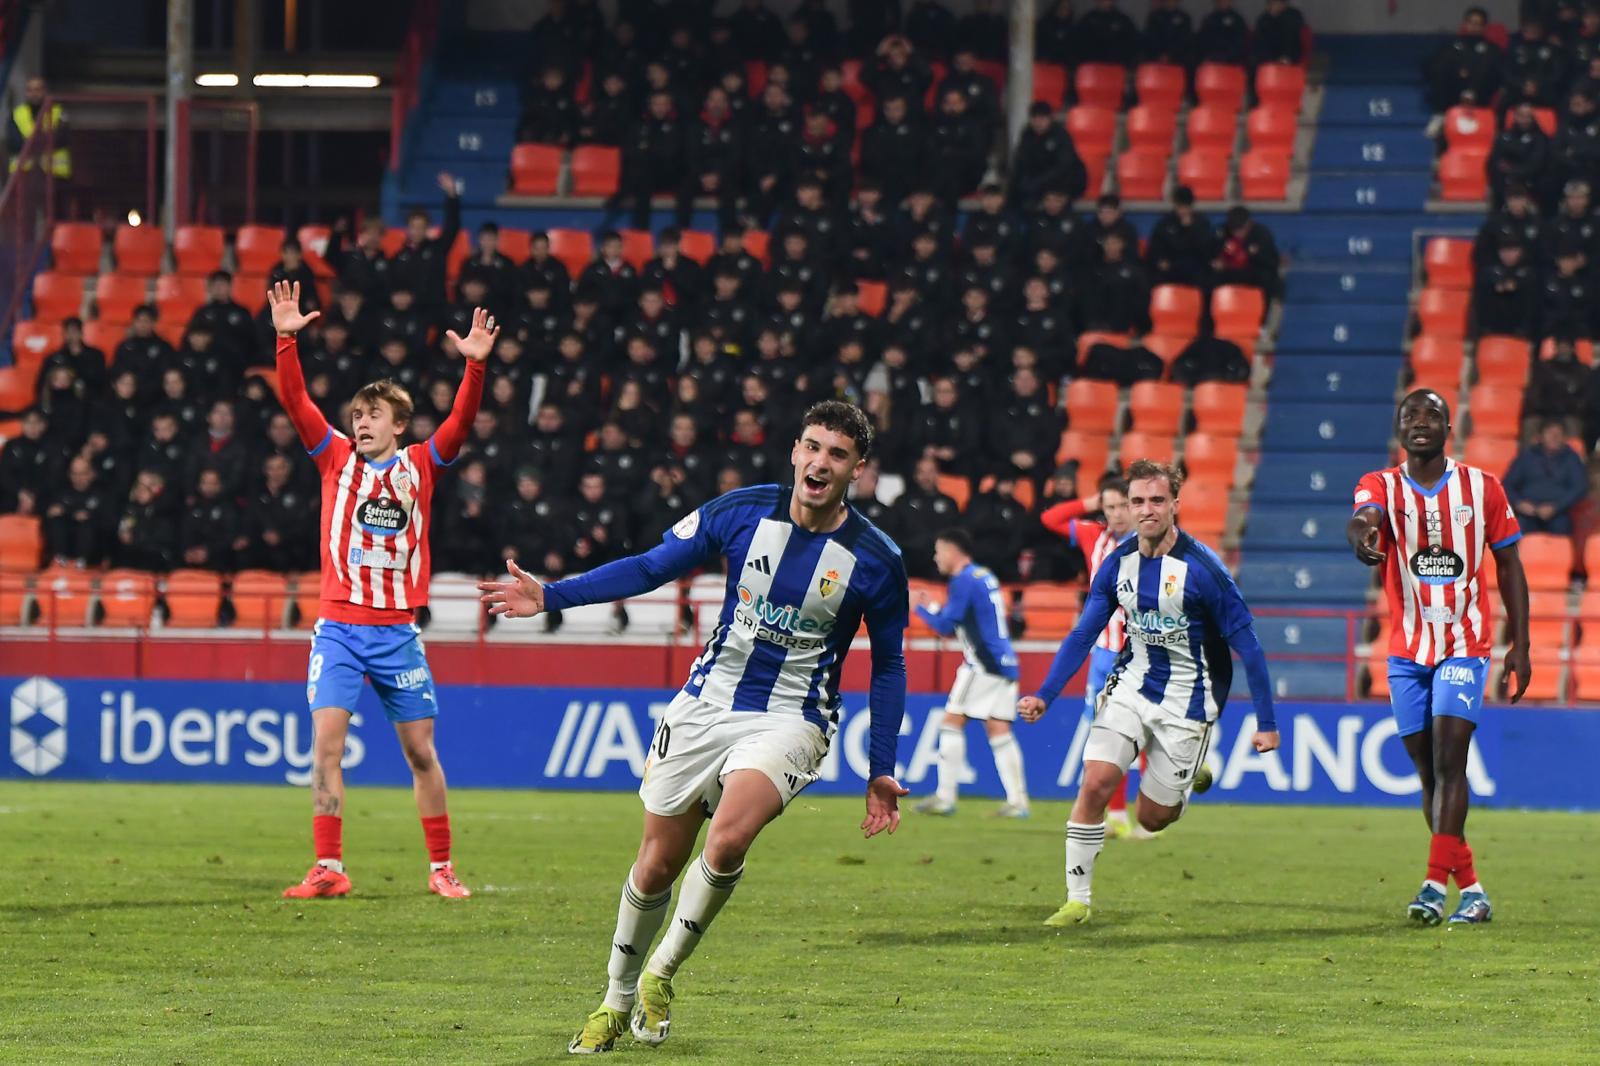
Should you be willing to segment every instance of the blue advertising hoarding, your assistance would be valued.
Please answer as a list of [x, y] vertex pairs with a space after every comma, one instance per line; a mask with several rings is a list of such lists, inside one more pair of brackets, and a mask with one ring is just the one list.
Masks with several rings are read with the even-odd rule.
[[[13, 677], [0, 680], [10, 707], [9, 758], [0, 759], [0, 778], [306, 784], [313, 739], [303, 686], [291, 683], [92, 680]], [[637, 788], [654, 722], [674, 695], [673, 690], [633, 689], [443, 686], [438, 744], [453, 787], [542, 788], [616, 790]], [[1419, 788], [1386, 707], [1375, 704], [1285, 703], [1277, 707], [1284, 740], [1281, 750], [1261, 756], [1248, 743], [1255, 723], [1245, 704], [1235, 703], [1217, 726], [1208, 757], [1218, 783], [1211, 796], [1231, 802], [1411, 805]], [[1593, 752], [1600, 751], [1600, 712], [1487, 707], [1476, 737], [1468, 775], [1476, 804], [1495, 807], [1600, 810], [1600, 780], [1592, 771]], [[1040, 724], [1017, 724], [1031, 793], [1038, 798], [1067, 798], [1074, 793], [1086, 731], [1075, 702], [1062, 699]], [[366, 691], [353, 721], [345, 761], [351, 785], [408, 785], [410, 773], [372, 692]], [[937, 771], [937, 736], [944, 696], [911, 695], [901, 733], [898, 779], [917, 794], [932, 791]], [[867, 770], [867, 698], [847, 694], [840, 727], [814, 792], [859, 793]], [[970, 725], [968, 796], [1003, 794], [977, 725]]]

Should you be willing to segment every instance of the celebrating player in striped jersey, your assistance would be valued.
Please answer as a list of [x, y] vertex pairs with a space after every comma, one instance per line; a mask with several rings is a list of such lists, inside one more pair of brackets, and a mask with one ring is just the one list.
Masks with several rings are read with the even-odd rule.
[[1347, 535], [1357, 559], [1369, 566], [1382, 566], [1391, 631], [1387, 680], [1398, 731], [1420, 777], [1424, 816], [1432, 833], [1425, 881], [1407, 910], [1411, 921], [1436, 926], [1443, 918], [1449, 879], [1454, 877], [1461, 895], [1451, 923], [1490, 922], [1493, 912], [1464, 835], [1469, 799], [1467, 768], [1470, 743], [1483, 697], [1495, 629], [1481, 577], [1489, 554], [1495, 559], [1510, 638], [1503, 678], [1515, 674], [1518, 684], [1509, 697], [1514, 704], [1526, 690], [1531, 676], [1526, 582], [1517, 547], [1521, 528], [1496, 476], [1449, 459], [1444, 452], [1452, 433], [1448, 403], [1435, 391], [1420, 388], [1406, 396], [1397, 411], [1396, 432], [1407, 458], [1401, 465], [1368, 473], [1357, 484]]
[[965, 663], [957, 670], [939, 733], [939, 768], [937, 793], [917, 805], [916, 811], [947, 816], [955, 812], [959, 776], [966, 767], [965, 723], [968, 717], [983, 721], [1007, 801], [994, 813], [1005, 818], [1027, 818], [1030, 810], [1021, 751], [1010, 726], [1016, 715], [1018, 662], [1010, 640], [1000, 584], [993, 573], [973, 562], [974, 547], [970, 535], [956, 527], [936, 535], [934, 556], [937, 569], [950, 578], [947, 602], [942, 606], [928, 599], [914, 608], [919, 617], [942, 636], [958, 635]]
[[1078, 623], [1062, 645], [1038, 694], [1022, 698], [1018, 707], [1025, 721], [1038, 721], [1081, 665], [1115, 609], [1125, 612], [1128, 643], [1103, 689], [1085, 752], [1085, 777], [1067, 824], [1066, 859], [1067, 902], [1044, 924], [1066, 928], [1089, 920], [1092, 872], [1105, 835], [1103, 816], [1109, 797], [1141, 748], [1149, 753], [1146, 772], [1142, 775], [1137, 817], [1143, 828], [1155, 833], [1180, 817], [1205, 754], [1212, 725], [1226, 701], [1232, 678], [1231, 647], [1244, 663], [1256, 716], [1255, 749], [1263, 753], [1279, 746], [1265, 656], [1254, 631], [1252, 617], [1228, 571], [1211, 550], [1175, 526], [1181, 477], [1170, 465], [1139, 460], [1128, 469], [1129, 501], [1139, 534], [1111, 552], [1094, 579]]
[[[1127, 499], [1128, 486], [1126, 480], [1115, 474], [1107, 474], [1099, 481], [1096, 494], [1085, 498], [1058, 503], [1040, 514], [1041, 524], [1081, 548], [1088, 564], [1091, 583], [1108, 557], [1125, 541], [1134, 535], [1132, 514]], [[1092, 726], [1098, 698], [1126, 642], [1124, 614], [1120, 607], [1113, 611], [1107, 624], [1090, 651], [1083, 720]], [[1108, 834], [1114, 838], [1132, 835], [1151, 836], [1144, 828], [1130, 826], [1128, 817], [1126, 779], [1112, 790], [1107, 810]], [[1104, 516], [1104, 522], [1094, 522], [1083, 517], [1098, 511]]]
[[[792, 452], [794, 486], [767, 485], [731, 491], [683, 517], [652, 550], [546, 586], [511, 564], [514, 580], [481, 584], [491, 613], [518, 616], [639, 595], [721, 556], [727, 561], [726, 599], [714, 630], [683, 688], [658, 722], [640, 791], [645, 810], [642, 844], [622, 889], [604, 999], [568, 1047], [573, 1054], [608, 1051], [627, 1027], [642, 1042], [659, 1045], [668, 1035], [675, 972], [690, 955], [742, 876], [746, 855], [760, 831], [818, 776], [839, 718], [841, 665], [863, 619], [871, 639], [869, 778], [863, 829], [867, 837], [899, 825], [898, 798], [907, 792], [893, 778], [906, 684], [903, 638], [908, 619], [906, 575], [898, 547], [844, 500], [849, 485], [861, 474], [871, 447], [872, 431], [864, 413], [848, 403], [824, 401], [807, 410]], [[644, 957], [665, 917], [672, 884], [689, 859], [701, 827], [710, 818], [704, 849], [685, 875], [673, 922], [647, 963]]]
[[277, 337], [276, 366], [284, 408], [321, 475], [321, 602], [313, 636], [306, 691], [315, 731], [312, 775], [314, 863], [302, 881], [282, 893], [291, 899], [346, 895], [352, 886], [342, 864], [343, 756], [349, 724], [365, 677], [371, 681], [396, 732], [414, 776], [414, 792], [430, 861], [428, 890], [450, 899], [471, 896], [452, 870], [445, 780], [434, 745], [435, 688], [412, 611], [426, 603], [430, 569], [427, 539], [436, 468], [453, 462], [471, 426], [482, 395], [485, 363], [499, 333], [492, 316], [477, 308], [467, 337], [447, 334], [468, 362], [451, 413], [428, 441], [402, 448], [398, 443], [413, 410], [407, 390], [385, 379], [361, 387], [351, 404], [351, 436], [332, 428], [310, 399], [299, 365], [296, 334], [321, 314], [299, 312], [299, 285], [278, 282], [268, 294]]

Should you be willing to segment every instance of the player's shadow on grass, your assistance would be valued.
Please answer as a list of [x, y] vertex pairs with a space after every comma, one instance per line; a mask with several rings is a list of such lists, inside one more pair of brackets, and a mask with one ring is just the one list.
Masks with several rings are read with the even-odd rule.
[[0, 914], [19, 917], [65, 915], [77, 912], [103, 912], [146, 909], [155, 910], [181, 909], [191, 907], [249, 907], [259, 910], [276, 907], [306, 906], [336, 910], [359, 906], [364, 903], [382, 903], [389, 905], [403, 898], [421, 898], [417, 893], [364, 891], [345, 899], [331, 900], [287, 900], [280, 898], [278, 888], [256, 894], [232, 894], [190, 899], [143, 899], [129, 898], [102, 900], [0, 903]]

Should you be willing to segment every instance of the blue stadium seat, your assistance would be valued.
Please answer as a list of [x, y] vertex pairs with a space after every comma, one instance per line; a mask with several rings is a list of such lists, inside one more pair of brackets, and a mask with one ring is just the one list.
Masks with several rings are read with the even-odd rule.
[[1317, 270], [1303, 269], [1298, 266], [1285, 277], [1284, 301], [1286, 305], [1325, 304], [1379, 304], [1401, 306], [1408, 304], [1411, 279], [1409, 272], [1394, 270]]
[[1349, 552], [1344, 530], [1350, 514], [1350, 504], [1328, 500], [1309, 504], [1260, 504], [1250, 508], [1242, 546], [1247, 554], [1255, 549], [1270, 549]]
[[1348, 625], [1343, 617], [1288, 615], [1256, 616], [1255, 626], [1260, 642], [1268, 654], [1323, 654], [1344, 652], [1348, 643]]
[[431, 210], [438, 207], [442, 194], [437, 183], [437, 173], [447, 170], [457, 179], [463, 207], [493, 207], [497, 197], [507, 189], [509, 152], [507, 157], [483, 161], [474, 156], [471, 162], [459, 157], [446, 159], [419, 159], [404, 170], [400, 196], [407, 206], [418, 205]]
[[1308, 451], [1380, 447], [1391, 435], [1393, 412], [1389, 405], [1340, 405], [1331, 407], [1316, 403], [1275, 402], [1269, 405], [1262, 441], [1263, 452], [1269, 454], [1277, 450]]
[[514, 81], [440, 81], [434, 85], [428, 99], [428, 111], [434, 115], [471, 116], [475, 118], [491, 116], [515, 119], [520, 111], [519, 89]]
[[1398, 172], [1409, 171], [1426, 173], [1432, 170], [1436, 153], [1435, 144], [1412, 129], [1384, 128], [1334, 128], [1318, 130], [1311, 158], [1311, 171]]
[[1312, 262], [1363, 270], [1382, 265], [1410, 270], [1413, 258], [1413, 228], [1439, 225], [1437, 217], [1418, 214], [1360, 221], [1323, 215], [1273, 216], [1271, 225], [1280, 247], [1293, 260], [1296, 270]]
[[[1315, 662], [1275, 660], [1269, 657], [1268, 670], [1273, 682], [1274, 696], [1277, 700], [1300, 699], [1343, 699], [1347, 694], [1347, 664], [1342, 662]], [[1243, 675], [1241, 670], [1236, 676]]]
[[1319, 129], [1340, 126], [1390, 127], [1413, 133], [1428, 124], [1431, 114], [1419, 85], [1376, 84], [1372, 85], [1332, 85], [1326, 88], [1318, 120]]
[[1421, 210], [1429, 198], [1433, 179], [1430, 171], [1392, 173], [1380, 172], [1358, 174], [1314, 174], [1308, 186], [1303, 208], [1309, 212], [1367, 214], [1388, 214], [1400, 210]]
[[1359, 452], [1294, 452], [1278, 450], [1264, 450], [1252, 488], [1252, 504], [1273, 502], [1330, 501], [1348, 504], [1352, 497], [1356, 483], [1367, 472], [1387, 466], [1388, 460], [1381, 444]]
[[1355, 403], [1386, 403], [1392, 400], [1397, 390], [1402, 361], [1399, 356], [1367, 355], [1348, 357], [1325, 355], [1305, 355], [1276, 361], [1268, 389], [1269, 405], [1280, 402]]
[[1314, 352], [1321, 353], [1371, 352], [1398, 353], [1403, 339], [1407, 315], [1404, 306], [1360, 305], [1306, 305], [1295, 309], [1295, 314], [1284, 316], [1277, 340], [1277, 352], [1282, 353]]
[[1241, 558], [1238, 576], [1238, 585], [1246, 600], [1253, 605], [1280, 604], [1355, 604], [1364, 603], [1372, 572], [1349, 555], [1335, 556], [1324, 553], [1253, 551]]
[[431, 117], [420, 124], [413, 150], [419, 156], [449, 160], [468, 159], [479, 161], [496, 160], [504, 167], [509, 159], [515, 138], [515, 118]]

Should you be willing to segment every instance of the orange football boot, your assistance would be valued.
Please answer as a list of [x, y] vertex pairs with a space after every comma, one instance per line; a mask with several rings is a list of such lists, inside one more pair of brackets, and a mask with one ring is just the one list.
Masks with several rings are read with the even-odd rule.
[[329, 897], [342, 897], [349, 893], [352, 887], [350, 879], [347, 875], [320, 864], [314, 864], [301, 882], [286, 889], [282, 894], [283, 898], [303, 899]]
[[428, 890], [445, 898], [458, 899], [470, 898], [472, 892], [458, 880], [450, 863], [442, 867], [431, 872], [427, 884]]

